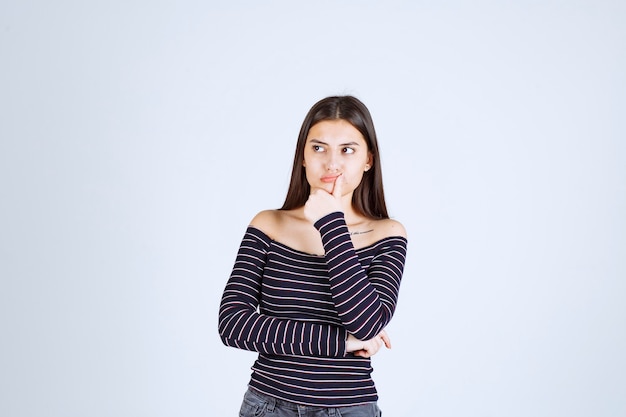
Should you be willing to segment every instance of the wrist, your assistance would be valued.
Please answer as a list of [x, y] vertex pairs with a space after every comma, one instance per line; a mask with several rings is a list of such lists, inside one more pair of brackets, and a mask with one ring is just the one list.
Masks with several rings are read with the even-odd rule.
[[346, 352], [352, 352], [357, 351], [363, 349], [363, 342], [355, 337], [355, 336], [349, 333], [348, 334], [346, 340]]

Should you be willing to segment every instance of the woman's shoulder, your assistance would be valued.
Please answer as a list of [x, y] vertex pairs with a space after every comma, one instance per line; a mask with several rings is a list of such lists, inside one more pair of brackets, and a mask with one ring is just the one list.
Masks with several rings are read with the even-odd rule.
[[250, 222], [250, 226], [251, 226], [261, 231], [273, 240], [276, 240], [281, 233], [280, 231], [284, 229], [287, 224], [296, 220], [297, 216], [292, 210], [285, 210], [271, 209], [269, 210], [264, 210], [256, 214]]
[[263, 210], [258, 213], [254, 216], [250, 222], [250, 225], [259, 228], [259, 226], [265, 226], [269, 224], [274, 224], [279, 216], [279, 210]]
[[376, 234], [379, 240], [391, 237], [400, 237], [407, 238], [407, 233], [405, 228], [402, 223], [394, 219], [389, 218], [385, 219], [374, 220], [375, 226]]

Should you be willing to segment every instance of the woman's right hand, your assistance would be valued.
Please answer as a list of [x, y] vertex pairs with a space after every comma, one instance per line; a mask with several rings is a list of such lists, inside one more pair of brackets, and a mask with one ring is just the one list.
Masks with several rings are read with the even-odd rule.
[[378, 335], [371, 339], [365, 341], [361, 341], [351, 334], [349, 334], [346, 343], [346, 351], [351, 352], [356, 356], [360, 356], [365, 358], [369, 358], [378, 352], [380, 348], [384, 345], [389, 349], [391, 348], [391, 344], [390, 339], [385, 330], [382, 330]]
[[331, 193], [321, 188], [312, 188], [309, 197], [304, 206], [304, 217], [313, 224], [326, 215], [338, 211], [343, 211], [341, 202], [343, 185], [344, 180], [342, 175], [339, 175], [335, 180], [333, 184], [333, 189]]

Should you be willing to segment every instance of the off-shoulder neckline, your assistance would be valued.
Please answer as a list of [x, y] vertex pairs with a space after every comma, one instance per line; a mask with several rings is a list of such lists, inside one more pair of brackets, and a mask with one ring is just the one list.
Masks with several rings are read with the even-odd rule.
[[[270, 237], [262, 230], [255, 226], [249, 225], [247, 229], [253, 229], [264, 236], [268, 241], [272, 243], [282, 247], [290, 251], [303, 255], [321, 258], [326, 255], [315, 254], [294, 248], [288, 245], [277, 240], [275, 240]], [[365, 246], [359, 248], [355, 248], [355, 252], [364, 252], [373, 248], [389, 240], [398, 239], [406, 243], [408, 239], [403, 236], [397, 235], [390, 235], [382, 238]]]

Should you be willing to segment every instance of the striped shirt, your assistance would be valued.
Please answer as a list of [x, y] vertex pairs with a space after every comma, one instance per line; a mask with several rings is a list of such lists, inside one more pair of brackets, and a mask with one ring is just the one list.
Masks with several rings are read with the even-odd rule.
[[364, 248], [354, 249], [343, 214], [335, 211], [314, 223], [321, 236], [326, 255], [307, 254], [272, 240], [260, 230], [250, 226], [245, 233], [221, 301], [218, 328], [224, 345], [258, 352], [249, 385], [262, 393], [284, 400], [312, 406], [334, 407], [354, 405], [377, 401], [378, 397], [371, 375], [372, 369], [370, 360], [345, 352], [348, 332], [361, 340], [371, 339], [387, 326], [395, 310], [406, 256], [407, 240], [400, 236], [387, 237]]

